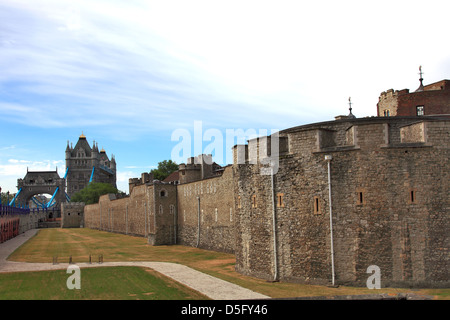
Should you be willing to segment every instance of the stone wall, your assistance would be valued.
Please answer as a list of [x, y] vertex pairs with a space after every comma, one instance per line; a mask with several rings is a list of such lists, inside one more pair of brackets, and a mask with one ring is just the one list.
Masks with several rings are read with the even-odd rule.
[[132, 193], [134, 201], [130, 201], [130, 198], [115, 199], [115, 196], [111, 195], [105, 195], [100, 197], [98, 204], [86, 205], [84, 210], [85, 222], [85, 226], [89, 228], [132, 235], [142, 236], [146, 236], [147, 221], [145, 213], [146, 212], [145, 207], [146, 199], [140, 194], [145, 194], [146, 186], [141, 186]]
[[78, 228], [84, 226], [84, 208], [85, 204], [81, 202], [71, 202], [67, 203], [61, 203], [61, 228]]
[[395, 91], [391, 89], [385, 92], [381, 93], [379, 97], [379, 101], [377, 105], [377, 115], [380, 116], [396, 116], [397, 114], [398, 102], [399, 91]]
[[100, 197], [98, 204], [88, 205], [85, 208], [85, 225], [90, 228], [107, 231], [139, 236], [148, 237], [149, 243], [153, 245], [174, 244], [176, 240], [176, 231], [175, 227], [176, 215], [176, 186], [167, 184], [145, 184], [143, 185], [135, 186], [132, 190], [130, 197], [118, 199], [113, 195], [105, 195]]
[[[266, 140], [263, 146], [252, 144], [242, 148], [234, 147], [236, 164], [225, 167], [222, 175], [175, 185], [154, 182], [134, 185], [128, 198], [114, 200], [111, 196], [102, 196], [98, 204], [85, 206], [85, 223], [87, 227], [148, 237], [150, 244], [180, 244], [208, 249], [236, 253], [236, 271], [264, 279], [324, 284], [331, 283], [332, 274], [328, 164], [330, 169], [334, 262], [336, 284], [365, 285], [368, 277], [367, 268], [372, 265], [380, 267], [382, 286], [449, 286], [449, 193], [450, 122], [442, 117], [383, 117], [341, 120], [312, 124], [280, 131], [280, 149], [277, 174], [273, 175], [262, 174], [263, 163], [254, 160], [254, 155], [269, 154], [259, 148], [270, 148]], [[238, 149], [242, 149], [242, 156], [237, 156]], [[324, 156], [332, 156], [329, 163]]]
[[233, 176], [232, 167], [230, 166], [225, 168], [223, 175], [191, 183], [182, 184], [177, 187], [178, 193], [178, 239], [181, 244], [219, 251], [230, 252], [234, 252], [235, 239], [234, 238], [234, 218], [235, 212], [234, 203]]
[[149, 234], [149, 243], [153, 245], [176, 244], [178, 240], [177, 239], [177, 186], [169, 184], [161, 184], [157, 183], [150, 186], [148, 190], [153, 192], [149, 192], [149, 195], [153, 195], [153, 202], [154, 208], [150, 208], [149, 227], [150, 225]]
[[[257, 165], [235, 165], [236, 180], [235, 191], [240, 200], [240, 207], [237, 211], [236, 269], [243, 273], [269, 279], [276, 277], [282, 280], [318, 283], [329, 283], [331, 279], [331, 252], [327, 166], [324, 155], [332, 155], [331, 168], [331, 178], [335, 264], [335, 274], [337, 283], [365, 285], [368, 276], [366, 270], [371, 265], [380, 266], [383, 285], [414, 285], [437, 286], [448, 285], [449, 243], [445, 234], [449, 226], [448, 216], [449, 200], [449, 121], [428, 121], [419, 127], [427, 131], [421, 133], [427, 143], [401, 143], [399, 129], [412, 119], [381, 120], [377, 118], [325, 123], [284, 131], [279, 134], [289, 138], [289, 152], [280, 156], [279, 171], [273, 178], [275, 211], [272, 206], [271, 180], [266, 176], [262, 176]], [[350, 146], [345, 133], [350, 126], [354, 128], [356, 145]], [[330, 138], [332, 132], [333, 139], [322, 139], [324, 132]], [[276, 234], [272, 233], [275, 216]]]
[[235, 241], [234, 236], [234, 202], [232, 166], [225, 168], [223, 175], [199, 181], [178, 185], [156, 183], [133, 186], [130, 197], [115, 200], [113, 195], [107, 195], [100, 197], [99, 204], [85, 206], [85, 225], [90, 228], [133, 235], [148, 237], [149, 244], [156, 245], [176, 243], [208, 249], [227, 252], [234, 252]]

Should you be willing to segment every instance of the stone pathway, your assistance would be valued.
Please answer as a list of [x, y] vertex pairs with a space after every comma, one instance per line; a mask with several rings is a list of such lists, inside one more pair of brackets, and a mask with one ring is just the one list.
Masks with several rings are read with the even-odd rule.
[[[175, 280], [205, 295], [214, 300], [232, 300], [255, 299], [266, 299], [271, 298], [229, 282], [213, 277], [180, 264], [163, 262], [106, 262], [101, 264], [97, 263], [76, 263], [80, 268], [95, 267], [122, 266], [138, 266], [150, 268]], [[34, 271], [68, 269], [69, 263], [60, 263], [56, 264], [48, 263], [37, 263], [15, 262], [6, 260], [11, 253], [37, 233], [37, 229], [33, 229], [21, 234], [14, 238], [0, 244], [0, 272], [11, 272]]]

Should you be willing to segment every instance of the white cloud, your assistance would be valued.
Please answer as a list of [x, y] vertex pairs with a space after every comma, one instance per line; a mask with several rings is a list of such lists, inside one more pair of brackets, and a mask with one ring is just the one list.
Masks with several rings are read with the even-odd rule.
[[11, 31], [2, 35], [1, 67], [0, 84], [20, 81], [19, 93], [31, 96], [32, 101], [22, 101], [15, 104], [3, 103], [0, 107], [10, 115], [9, 120], [36, 126], [63, 127], [70, 120], [70, 126], [114, 126], [130, 129], [130, 136], [171, 127], [176, 114], [191, 122], [204, 114], [213, 123], [239, 126], [245, 118], [270, 124], [276, 116], [310, 121], [317, 114], [328, 119], [347, 110], [346, 100], [353, 96], [355, 114], [361, 116], [374, 114], [379, 92], [397, 84], [402, 87], [416, 84], [416, 68], [422, 63], [436, 74], [449, 49], [448, 42], [439, 40], [445, 24], [447, 1], [429, 1], [426, 6], [416, 1], [377, 2], [345, 1], [306, 2], [300, 1], [228, 1], [224, 3], [209, 1], [120, 2], [116, 1], [43, 1], [30, 3], [26, 1], [4, 1], [5, 15], [2, 24]]
[[7, 159], [9, 160], [5, 163], [0, 162], [0, 187], [2, 187], [3, 192], [9, 191], [13, 193], [17, 191], [17, 179], [22, 178], [26, 175], [27, 171], [53, 171], [58, 170], [59, 175], [63, 177], [65, 170], [65, 162], [62, 160], [52, 160], [32, 161], [20, 159]]
[[[335, 115], [348, 113], [347, 97], [352, 96], [354, 114], [358, 116], [374, 115], [379, 93], [387, 89], [415, 89], [418, 85], [417, 66], [424, 65], [426, 83], [448, 78], [450, 42], [444, 40], [450, 6], [449, 0], [411, 1], [296, 1], [232, 0], [224, 2], [206, 0], [179, 1], [47, 0], [3, 0], [0, 4], [0, 109], [3, 122], [19, 124], [23, 128], [91, 129], [118, 140], [131, 140], [168, 131], [192, 126], [195, 120], [203, 121], [207, 127], [226, 128], [285, 128], [306, 123], [332, 119]], [[20, 171], [24, 164], [8, 162], [0, 158], [0, 171], [4, 174]], [[133, 172], [131, 165], [120, 173], [121, 183], [125, 183]], [[9, 159], [21, 159], [16, 154]]]
[[129, 179], [132, 178], [136, 177], [140, 177], [140, 174], [136, 174], [136, 172], [134, 171], [128, 170], [130, 171], [124, 171], [118, 170], [116, 173], [116, 179], [117, 189], [126, 193], [128, 193], [129, 189]]

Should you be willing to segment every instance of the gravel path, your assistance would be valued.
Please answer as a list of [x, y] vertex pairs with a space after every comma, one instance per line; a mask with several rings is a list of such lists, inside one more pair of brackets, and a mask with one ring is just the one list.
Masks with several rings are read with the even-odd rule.
[[[200, 292], [214, 300], [231, 300], [254, 299], [267, 299], [269, 297], [231, 283], [211, 276], [195, 270], [181, 264], [162, 262], [105, 262], [100, 264], [98, 263], [76, 263], [80, 268], [95, 267], [120, 266], [138, 266], [150, 268]], [[14, 238], [0, 244], [0, 272], [40, 271], [45, 270], [67, 269], [69, 263], [60, 263], [56, 264], [48, 263], [31, 263], [7, 261], [7, 257], [16, 249], [37, 233], [38, 229], [33, 229], [21, 234]]]

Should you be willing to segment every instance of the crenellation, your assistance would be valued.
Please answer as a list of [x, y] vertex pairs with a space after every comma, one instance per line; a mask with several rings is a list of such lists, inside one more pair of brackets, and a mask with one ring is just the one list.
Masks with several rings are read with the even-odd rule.
[[[449, 194], [450, 121], [444, 117], [425, 117], [410, 117], [343, 118], [338, 120], [306, 125], [280, 131], [278, 170], [274, 175], [261, 174], [265, 155], [276, 154], [269, 142], [271, 137], [254, 139], [247, 145], [238, 145], [233, 148], [234, 164], [224, 167], [216, 166], [209, 155], [194, 156], [179, 166], [180, 184], [175, 185], [157, 181], [147, 182], [146, 174], [139, 179], [130, 179], [130, 197], [119, 199], [109, 196], [102, 196], [98, 204], [85, 206], [84, 217], [86, 226], [103, 230], [145, 236], [151, 245], [176, 244], [234, 253], [237, 272], [265, 279], [330, 285], [331, 273], [330, 206], [332, 211], [335, 276], [337, 284], [364, 286], [368, 276], [366, 270], [371, 264], [380, 267], [383, 286], [448, 286], [449, 243], [447, 239], [450, 203]], [[325, 155], [332, 155], [331, 160], [325, 160]]]
[[422, 81], [424, 79], [420, 79], [420, 86], [415, 92], [409, 92], [409, 89], [399, 90], [395, 91], [391, 89], [381, 93], [379, 99], [377, 106], [377, 115], [386, 117], [399, 116], [414, 116], [418, 117], [426, 115], [445, 115], [448, 117], [450, 114], [450, 80], [443, 80], [427, 85], [423, 86]]

